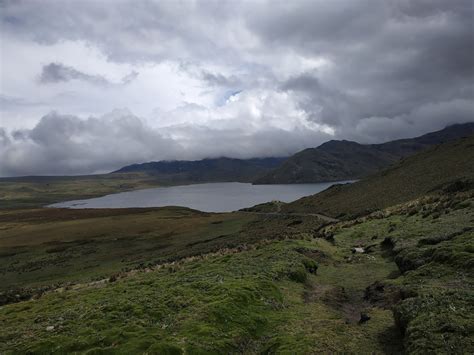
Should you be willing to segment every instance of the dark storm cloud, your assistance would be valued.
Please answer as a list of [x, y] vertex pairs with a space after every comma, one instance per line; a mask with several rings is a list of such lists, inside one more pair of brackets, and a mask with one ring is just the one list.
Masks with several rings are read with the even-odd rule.
[[312, 73], [305, 73], [295, 77], [291, 78], [281, 85], [280, 88], [285, 91], [291, 91], [295, 93], [301, 109], [308, 113], [309, 118], [315, 121], [333, 126], [338, 126], [343, 122], [344, 118], [353, 115], [353, 111], [357, 103], [352, 100], [349, 96], [338, 90], [322, 85], [316, 74]]
[[128, 84], [132, 82], [138, 77], [139, 73], [136, 71], [132, 71], [131, 73], [127, 75], [122, 78], [122, 84]]
[[6, 147], [11, 144], [11, 140], [9, 138], [7, 133], [5, 129], [1, 128], [0, 129], [0, 147]]
[[[100, 75], [92, 75], [84, 73], [70, 66], [59, 63], [50, 63], [42, 67], [42, 71], [39, 77], [39, 82], [42, 84], [53, 84], [75, 80], [80, 80], [92, 84], [105, 86], [116, 85]], [[131, 83], [138, 77], [139, 73], [133, 70], [131, 73], [123, 77], [120, 83], [124, 85]]]
[[124, 165], [140, 161], [152, 160], [157, 154], [165, 159], [170, 159], [180, 153], [177, 143], [164, 137], [143, 124], [141, 120], [132, 115], [111, 116], [104, 119], [92, 118], [84, 120], [71, 115], [61, 115], [53, 112], [43, 117], [34, 128], [16, 131], [9, 137], [4, 130], [0, 129], [0, 175], [7, 176], [34, 174], [75, 174], [110, 171]]
[[[81, 40], [97, 44], [110, 59], [120, 62], [133, 62], [147, 60], [159, 61], [169, 59], [169, 56], [192, 59], [209, 57], [210, 53], [217, 54], [224, 54], [225, 50], [220, 50], [221, 44], [216, 40], [220, 33], [225, 41], [227, 20], [238, 14], [232, 3], [225, 3], [218, 1], [210, 1], [199, 3], [192, 1], [179, 2], [106, 0], [102, 1], [39, 1], [22, 1], [2, 2], [1, 29], [7, 33], [13, 33], [19, 37], [44, 44], [52, 44], [64, 40]], [[212, 17], [216, 21], [208, 21]]]
[[[392, 138], [413, 134], [412, 128], [417, 126], [415, 112], [425, 106], [436, 105], [452, 108], [460, 121], [474, 120], [473, 113], [462, 109], [466, 101], [472, 101], [474, 96], [474, 54], [473, 9], [471, 1], [399, 1], [390, 3], [377, 1], [338, 1], [334, 3], [311, 2], [302, 7], [300, 1], [294, 5], [275, 7], [273, 16], [265, 17], [256, 16], [249, 21], [255, 33], [274, 45], [309, 55], [328, 57], [333, 64], [327, 73], [309, 72], [291, 78], [282, 85], [282, 89], [297, 92], [299, 104], [313, 119], [334, 125], [338, 136], [376, 141], [388, 136]], [[405, 129], [388, 134], [373, 136], [354, 136], [354, 128], [367, 123], [368, 119], [376, 125], [394, 120]], [[424, 122], [426, 130], [442, 128], [438, 120], [432, 119], [433, 125], [428, 121]], [[443, 110], [445, 115], [444, 124], [452, 122], [451, 115]], [[465, 113], [459, 118], [459, 112]], [[386, 125], [388, 131], [392, 128]]]
[[[56, 172], [86, 172], [134, 160], [189, 157], [181, 145], [192, 147], [193, 157], [226, 155], [243, 157], [274, 154], [319, 145], [329, 138], [376, 142], [417, 135], [442, 128], [446, 125], [474, 120], [474, 12], [472, 0], [359, 0], [322, 1], [318, 0], [229, 2], [217, 1], [120, 1], [0, 1], [0, 28], [4, 36], [44, 46], [69, 41], [78, 41], [98, 48], [110, 62], [134, 65], [172, 63], [183, 76], [191, 77], [205, 93], [216, 92], [215, 102], [222, 103], [234, 89], [256, 95], [230, 104], [230, 109], [207, 107], [202, 102], [194, 102], [199, 109], [190, 107], [185, 111], [188, 117], [201, 117], [195, 124], [188, 123], [174, 129], [174, 136], [144, 128], [158, 144], [153, 150], [142, 147], [137, 136], [126, 140], [128, 129], [123, 129], [121, 121], [104, 123], [101, 129], [111, 133], [115, 124], [123, 140], [118, 149], [106, 149], [114, 144], [113, 136], [105, 135], [105, 151], [113, 158], [99, 154], [95, 143], [84, 146], [75, 144], [89, 136], [97, 137], [97, 146], [103, 147], [96, 130], [102, 119], [83, 121], [66, 116], [44, 119], [30, 131], [15, 136], [4, 131], [0, 138], [4, 148], [3, 169], [13, 173], [42, 170], [43, 166]], [[61, 63], [50, 63], [42, 69], [41, 83], [58, 83], [77, 80], [112, 87], [106, 76], [88, 74]], [[278, 114], [287, 105], [293, 108], [287, 115], [288, 129]], [[115, 85], [126, 84], [137, 78], [139, 72], [132, 72]], [[264, 101], [265, 96], [283, 98], [277, 107], [272, 100]], [[333, 137], [321, 131], [321, 127], [329, 127]], [[203, 111], [213, 119], [207, 121]], [[127, 153], [130, 146], [135, 155]], [[225, 120], [215, 119], [222, 114]], [[32, 146], [43, 147], [35, 151]]]
[[201, 73], [201, 79], [206, 82], [209, 86], [234, 87], [237, 87], [241, 85], [242, 85], [242, 83], [240, 79], [234, 75], [228, 76], [218, 73], [214, 73], [207, 71], [203, 70]]
[[90, 75], [82, 72], [72, 67], [64, 65], [60, 63], [51, 63], [43, 66], [41, 74], [38, 80], [43, 84], [47, 84], [65, 82], [72, 80], [80, 80], [88, 82], [94, 84], [103, 85], [107, 85], [111, 83], [103, 77], [98, 75]]

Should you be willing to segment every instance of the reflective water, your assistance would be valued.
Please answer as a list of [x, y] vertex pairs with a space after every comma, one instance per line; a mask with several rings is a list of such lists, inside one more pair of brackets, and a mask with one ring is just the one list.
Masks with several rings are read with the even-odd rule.
[[312, 195], [325, 189], [335, 183], [298, 184], [276, 185], [254, 185], [247, 183], [210, 183], [156, 188], [119, 193], [91, 199], [70, 201], [54, 204], [49, 207], [84, 208], [120, 208], [145, 207], [182, 206], [208, 212], [228, 212], [274, 200], [286, 202], [291, 202], [305, 196]]

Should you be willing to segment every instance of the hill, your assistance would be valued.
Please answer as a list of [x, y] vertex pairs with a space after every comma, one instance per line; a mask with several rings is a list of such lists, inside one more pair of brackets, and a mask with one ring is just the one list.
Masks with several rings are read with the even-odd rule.
[[462, 192], [441, 192], [356, 220], [333, 223], [320, 228], [322, 221], [312, 216], [293, 216], [233, 214], [204, 214], [191, 210], [175, 208], [156, 209], [63, 211], [54, 209], [5, 211], [0, 213], [3, 231], [0, 241], [2, 288], [0, 294], [1, 353], [133, 353], [166, 354], [211, 353], [373, 353], [377, 354], [472, 353], [474, 349], [473, 268], [474, 263], [473, 244], [474, 193], [473, 189]]
[[[0, 353], [138, 353], [161, 354], [228, 353], [373, 353], [377, 354], [474, 353], [474, 231], [473, 136], [419, 153], [386, 170], [354, 184], [337, 187], [288, 205], [277, 204], [276, 212], [269, 211], [210, 214], [183, 208], [61, 210], [57, 209], [0, 210], [0, 306]], [[344, 213], [347, 220], [339, 221], [322, 218], [316, 213], [323, 210], [334, 215]], [[289, 214], [288, 208], [312, 213]], [[368, 214], [379, 205], [388, 207]], [[350, 220], [350, 214], [364, 216]]]
[[145, 173], [155, 177], [162, 181], [172, 181], [173, 183], [184, 182], [249, 182], [277, 167], [283, 162], [285, 158], [266, 158], [240, 159], [226, 158], [222, 158], [198, 160], [196, 161], [165, 161], [151, 162], [140, 164], [135, 164], [124, 167], [113, 173]]
[[119, 192], [156, 187], [166, 185], [152, 176], [144, 173], [129, 173], [127, 174], [110, 174], [75, 176], [30, 176], [20, 177], [0, 178], [0, 209], [5, 208], [23, 208], [38, 207], [68, 200], [91, 198]]
[[449, 126], [442, 130], [426, 134], [417, 138], [404, 139], [378, 144], [367, 145], [349, 141], [329, 141], [316, 148], [305, 149], [289, 158], [278, 167], [264, 176], [254, 181], [255, 184], [307, 183], [359, 179], [386, 167], [400, 159], [432, 146], [454, 140], [474, 133], [474, 122]]
[[335, 185], [316, 195], [305, 197], [282, 207], [283, 212], [307, 211], [324, 214], [332, 217], [353, 216], [362, 215], [416, 198], [432, 191], [447, 188], [452, 184], [457, 183], [451, 188], [462, 188], [460, 181], [470, 184], [474, 181], [474, 135], [456, 141], [436, 146], [409, 157], [405, 158], [386, 169], [353, 184]]

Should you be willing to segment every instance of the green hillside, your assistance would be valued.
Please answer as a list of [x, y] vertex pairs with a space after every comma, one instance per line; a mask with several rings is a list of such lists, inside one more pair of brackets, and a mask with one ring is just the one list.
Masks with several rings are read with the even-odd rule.
[[432, 191], [443, 189], [462, 189], [473, 184], [474, 176], [474, 135], [454, 142], [438, 146], [401, 160], [390, 167], [367, 178], [352, 184], [336, 185], [316, 195], [305, 197], [297, 201], [283, 206], [282, 210], [289, 212], [297, 212], [310, 211], [314, 213], [321, 213], [333, 217], [342, 217], [347, 218], [367, 213], [414, 199]]
[[[470, 353], [474, 350], [473, 253], [474, 190], [464, 192], [435, 194], [359, 220], [335, 223], [320, 229], [311, 218], [265, 217], [229, 232], [239, 239], [223, 243], [216, 249], [208, 249], [206, 240], [212, 240], [205, 230], [197, 231], [193, 244], [202, 241], [200, 254], [167, 262], [151, 262], [135, 269], [126, 269], [89, 282], [72, 280], [29, 301], [17, 300], [0, 308], [0, 352], [5, 353], [168, 353], [315, 353], [319, 352], [354, 353]], [[138, 236], [128, 240], [132, 244], [140, 241]], [[58, 256], [67, 254], [66, 250], [58, 251]], [[209, 226], [221, 218], [216, 215]], [[39, 268], [47, 272], [46, 266], [38, 264]]]
[[168, 185], [154, 177], [143, 173], [126, 173], [122, 174], [109, 174], [77, 176], [35, 176], [8, 178], [0, 178], [0, 208], [35, 208], [63, 201], [79, 199], [84, 199], [133, 190], [149, 188]]

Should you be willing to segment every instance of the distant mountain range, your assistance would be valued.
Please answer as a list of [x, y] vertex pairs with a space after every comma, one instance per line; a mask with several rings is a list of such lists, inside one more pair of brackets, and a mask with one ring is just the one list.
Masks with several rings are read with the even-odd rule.
[[260, 178], [253, 181], [257, 184], [277, 184], [300, 183], [310, 183], [359, 179], [380, 170], [401, 159], [434, 145], [444, 143], [474, 134], [474, 122], [449, 126], [442, 130], [426, 134], [416, 138], [396, 140], [380, 144], [360, 144], [355, 142], [342, 140], [342, 141], [333, 140], [325, 143], [316, 148], [310, 148], [297, 153], [286, 160], [277, 168]]
[[343, 140], [331, 140], [315, 148], [306, 149], [288, 158], [264, 158], [244, 159], [220, 158], [191, 161], [165, 161], [151, 162], [126, 166], [112, 173], [144, 173], [163, 183], [225, 182], [235, 181], [240, 182], [251, 182], [257, 184], [274, 184], [311, 183], [359, 179], [381, 170], [405, 157], [435, 145], [451, 141], [474, 134], [474, 122], [449, 126], [442, 130], [426, 134], [419, 137], [392, 141], [380, 144], [360, 144], [355, 142]]
[[265, 158], [245, 159], [218, 158], [214, 159], [207, 159], [195, 161], [167, 161], [151, 162], [140, 164], [135, 164], [124, 167], [113, 173], [145, 173], [154, 177], [163, 182], [169, 181], [174, 183], [205, 182], [251, 182], [267, 173], [273, 169], [278, 167], [286, 158]]

